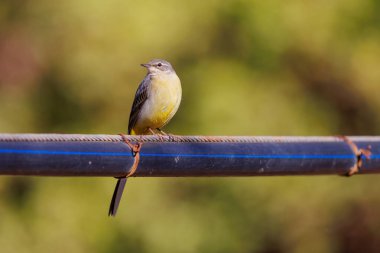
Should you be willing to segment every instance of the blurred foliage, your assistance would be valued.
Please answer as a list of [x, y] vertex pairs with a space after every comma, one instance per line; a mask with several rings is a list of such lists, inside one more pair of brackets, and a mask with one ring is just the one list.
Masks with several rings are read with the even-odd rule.
[[[163, 58], [172, 62], [183, 83], [183, 102], [177, 115], [165, 129], [175, 134], [226, 135], [334, 135], [339, 134], [364, 135], [380, 133], [379, 91], [380, 77], [380, 5], [378, 0], [288, 1], [271, 0], [267, 1], [230, 0], [224, 1], [98, 1], [1, 0], [0, 5], [0, 132], [120, 133], [126, 131], [131, 103], [138, 84], [146, 73], [138, 64], [154, 58]], [[250, 252], [271, 253], [294, 252], [378, 252], [380, 248], [380, 223], [378, 215], [380, 208], [378, 176], [357, 176], [350, 178], [331, 177], [297, 177], [201, 179], [134, 179], [130, 181], [116, 220], [106, 216], [115, 181], [111, 179], [33, 178], [0, 177], [0, 252]]]

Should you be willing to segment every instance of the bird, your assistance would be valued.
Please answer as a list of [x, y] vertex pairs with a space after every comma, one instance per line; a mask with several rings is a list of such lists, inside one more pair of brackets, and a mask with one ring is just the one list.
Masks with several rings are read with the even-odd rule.
[[[181, 102], [182, 94], [181, 82], [174, 69], [168, 61], [160, 59], [154, 59], [140, 66], [147, 68], [147, 73], [145, 77], [138, 87], [134, 99], [129, 117], [128, 132], [129, 135], [135, 135], [158, 134], [165, 135], [167, 134], [160, 129], [164, 126], [171, 120], [177, 111]], [[118, 179], [111, 202], [109, 210], [109, 216], [115, 216], [117, 212], [118, 206], [128, 177], [123, 177]]]

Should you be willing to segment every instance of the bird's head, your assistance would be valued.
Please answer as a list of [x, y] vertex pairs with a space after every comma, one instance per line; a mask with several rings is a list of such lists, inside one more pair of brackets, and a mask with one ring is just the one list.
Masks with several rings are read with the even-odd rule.
[[146, 68], [147, 68], [149, 74], [168, 74], [175, 73], [175, 72], [171, 64], [167, 61], [160, 59], [154, 59], [149, 62], [141, 65], [142, 66]]

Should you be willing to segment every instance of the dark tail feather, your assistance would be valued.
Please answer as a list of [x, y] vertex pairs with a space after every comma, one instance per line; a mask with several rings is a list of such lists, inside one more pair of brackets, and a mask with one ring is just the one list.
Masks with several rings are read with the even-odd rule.
[[110, 205], [109, 212], [109, 216], [116, 216], [117, 210], [120, 202], [127, 179], [126, 177], [122, 178], [119, 178], [116, 185], [113, 195]]

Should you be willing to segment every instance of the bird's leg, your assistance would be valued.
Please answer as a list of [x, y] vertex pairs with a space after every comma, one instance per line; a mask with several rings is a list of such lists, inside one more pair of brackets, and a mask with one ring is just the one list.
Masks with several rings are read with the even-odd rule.
[[169, 136], [167, 135], [170, 135], [166, 133], [159, 128], [156, 128], [156, 130], [157, 130], [163, 135]]
[[156, 128], [156, 130], [158, 130], [161, 134], [169, 137], [169, 141], [171, 139], [174, 141], [176, 141], [176, 139], [175, 135], [171, 134], [169, 134], [163, 131], [159, 128]]
[[160, 132], [159, 133], [158, 135], [162, 137], [164, 136], [168, 136], [168, 137], [170, 141], [171, 135], [166, 133], [159, 128], [157, 128], [155, 129]]
[[156, 135], [156, 133], [150, 128], [148, 128], [148, 129], [152, 135]]
[[163, 140], [164, 142], [163, 135], [155, 132], [150, 128], [147, 129], [154, 135], [157, 135], [163, 143]]

